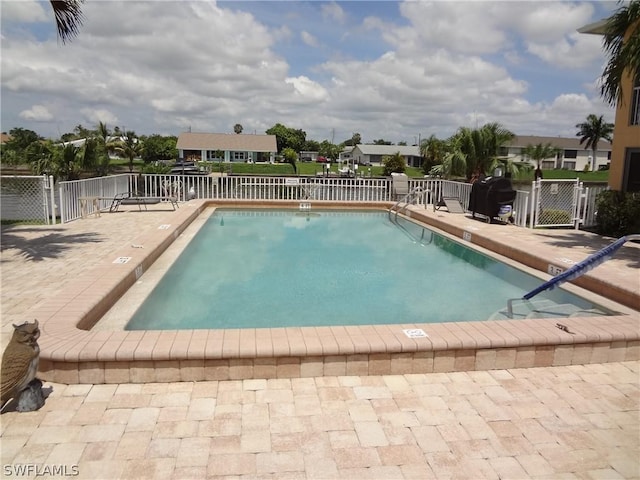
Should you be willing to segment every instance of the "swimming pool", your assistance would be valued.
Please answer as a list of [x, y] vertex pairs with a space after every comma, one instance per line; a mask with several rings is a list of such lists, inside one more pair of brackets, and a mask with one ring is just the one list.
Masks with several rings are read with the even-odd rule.
[[[126, 330], [209, 329], [455, 322], [503, 317], [508, 298], [518, 298], [541, 283], [540, 279], [465, 246], [448, 237], [400, 217], [392, 222], [384, 211], [352, 211], [318, 210], [307, 212], [292, 210], [248, 210], [218, 209], [206, 222], [128, 323]], [[560, 288], [540, 295], [536, 302], [541, 308], [535, 314], [541, 316], [572, 313], [605, 315], [606, 310]], [[529, 308], [518, 316], [522, 318], [531, 312]]]

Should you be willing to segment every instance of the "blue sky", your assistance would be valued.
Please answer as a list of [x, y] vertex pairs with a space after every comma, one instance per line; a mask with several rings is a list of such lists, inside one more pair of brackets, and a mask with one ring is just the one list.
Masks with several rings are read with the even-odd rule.
[[17, 127], [32, 129], [44, 137], [56, 138], [80, 124], [92, 128], [100, 121], [142, 134], [178, 134], [184, 130], [231, 133], [236, 122], [244, 126], [244, 133], [262, 133], [276, 123], [305, 130], [309, 139], [343, 141], [358, 131], [366, 143], [381, 138], [395, 143], [432, 135], [445, 139], [460, 127], [498, 122], [519, 135], [575, 136], [575, 126], [593, 112], [613, 122], [613, 110], [600, 99], [597, 81], [605, 61], [599, 36], [577, 34], [577, 28], [610, 15], [617, 7], [617, 2], [427, 1], [274, 2], [270, 1], [90, 1], [83, 4], [84, 21], [78, 37], [64, 45], [57, 40], [49, 2], [3, 0], [1, 4], [2, 132]]

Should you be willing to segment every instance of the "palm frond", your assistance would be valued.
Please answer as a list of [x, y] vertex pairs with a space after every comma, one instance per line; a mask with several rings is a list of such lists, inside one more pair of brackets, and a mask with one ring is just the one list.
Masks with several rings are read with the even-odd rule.
[[622, 100], [621, 83], [627, 69], [633, 78], [637, 78], [640, 74], [640, 0], [633, 0], [627, 4], [620, 7], [613, 16], [608, 19], [603, 40], [604, 49], [609, 59], [600, 78], [601, 94], [605, 101], [612, 105], [614, 105]]
[[82, 24], [84, 18], [82, 13], [81, 6], [84, 0], [50, 0], [56, 21], [57, 33], [63, 44], [77, 36], [79, 32], [79, 28]]

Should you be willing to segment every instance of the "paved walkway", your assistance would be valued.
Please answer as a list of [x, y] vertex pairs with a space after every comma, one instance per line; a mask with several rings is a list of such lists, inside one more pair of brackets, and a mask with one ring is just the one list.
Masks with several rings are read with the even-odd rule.
[[[640, 478], [640, 361], [558, 367], [392, 376], [332, 377], [212, 382], [103, 385], [44, 384], [51, 392], [43, 409], [33, 413], [2, 413], [0, 444], [4, 478], [34, 478], [36, 473], [45, 473], [44, 478], [60, 478], [62, 472], [86, 479], [145, 478], [274, 478], [364, 479], [527, 478]], [[157, 210], [148, 212], [128, 211], [51, 227], [2, 227], [2, 347], [7, 343], [12, 323], [23, 323], [31, 306], [54, 298], [61, 286], [114, 250], [128, 244], [146, 228], [170, 221], [171, 212]], [[549, 239], [557, 255], [584, 257], [585, 249], [576, 253], [576, 246], [584, 245], [592, 239], [581, 232], [570, 232], [570, 243]], [[495, 225], [497, 234], [516, 233]], [[519, 236], [528, 235], [525, 229], [516, 229]], [[548, 233], [530, 233], [543, 239]]]
[[574, 478], [597, 479], [640, 478], [638, 456], [640, 449], [638, 361], [598, 365], [393, 376], [308, 378], [185, 383], [106, 385], [49, 385], [53, 390], [40, 412], [2, 414], [2, 460], [4, 472], [16, 473], [19, 464], [37, 464], [41, 470], [61, 465], [87, 479], [143, 478], [174, 479], [234, 478], [401, 479], [458, 478], [473, 479]]

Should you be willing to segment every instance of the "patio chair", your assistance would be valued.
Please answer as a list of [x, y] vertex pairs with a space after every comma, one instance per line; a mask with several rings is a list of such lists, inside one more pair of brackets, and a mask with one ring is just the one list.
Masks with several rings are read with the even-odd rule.
[[109, 212], [117, 212], [121, 204], [122, 205], [137, 205], [140, 211], [143, 211], [142, 206], [146, 211], [148, 205], [157, 204], [161, 202], [169, 202], [171, 205], [173, 210], [179, 209], [176, 196], [168, 196], [152, 197], [131, 195], [129, 192], [123, 192], [115, 195], [109, 208]]

